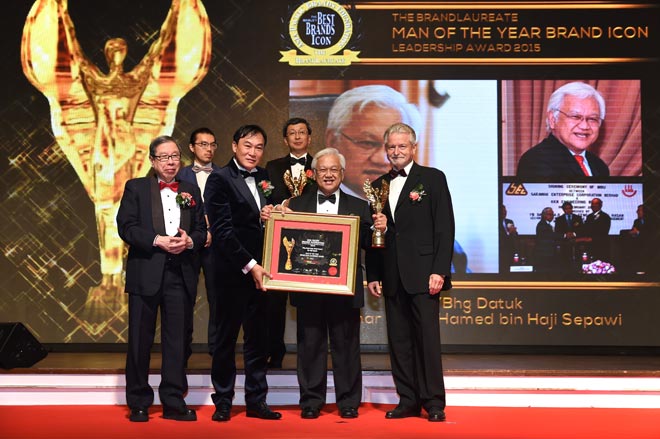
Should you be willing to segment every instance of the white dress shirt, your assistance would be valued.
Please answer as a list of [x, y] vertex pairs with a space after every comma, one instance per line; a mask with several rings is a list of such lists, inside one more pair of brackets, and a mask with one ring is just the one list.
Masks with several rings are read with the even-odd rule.
[[401, 195], [402, 190], [409, 175], [413, 164], [413, 160], [409, 164], [404, 167], [406, 173], [406, 177], [400, 176], [400, 175], [390, 181], [390, 186], [389, 195], [388, 199], [393, 220], [396, 222], [395, 217], [395, 211], [398, 200]]

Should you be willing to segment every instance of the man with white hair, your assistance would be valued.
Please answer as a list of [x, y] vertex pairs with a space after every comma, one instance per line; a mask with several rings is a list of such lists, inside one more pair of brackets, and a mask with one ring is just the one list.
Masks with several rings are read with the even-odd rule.
[[523, 179], [532, 178], [566, 178], [605, 177], [609, 176], [609, 169], [606, 163], [587, 149], [597, 141], [600, 128], [605, 117], [605, 102], [601, 94], [594, 87], [582, 82], [570, 82], [554, 91], [548, 102], [546, 122], [549, 135], [543, 141], [526, 151], [519, 160], [516, 176]]
[[347, 90], [336, 99], [329, 113], [325, 139], [327, 146], [336, 148], [355, 165], [346, 169], [342, 190], [350, 194], [364, 199], [363, 184], [367, 178], [373, 181], [389, 170], [390, 166], [383, 149], [383, 134], [389, 126], [400, 121], [411, 126], [418, 132], [421, 128], [421, 116], [415, 105], [409, 103], [403, 94], [386, 85], [367, 85]]

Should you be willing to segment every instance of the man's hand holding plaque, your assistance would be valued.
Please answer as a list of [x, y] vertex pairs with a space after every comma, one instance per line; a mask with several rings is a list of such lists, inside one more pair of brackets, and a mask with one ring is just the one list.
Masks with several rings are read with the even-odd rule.
[[[366, 179], [363, 185], [364, 192], [373, 213], [377, 215], [381, 213], [388, 199], [389, 193], [389, 184], [387, 181], [383, 181], [380, 189], [373, 187], [370, 180]], [[385, 246], [384, 227], [382, 231], [374, 222], [374, 229], [372, 235], [372, 248], [384, 248]]]

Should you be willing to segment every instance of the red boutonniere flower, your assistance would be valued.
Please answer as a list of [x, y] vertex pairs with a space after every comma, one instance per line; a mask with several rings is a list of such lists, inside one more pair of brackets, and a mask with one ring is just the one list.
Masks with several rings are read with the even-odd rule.
[[314, 175], [314, 173], [311, 169], [307, 169], [305, 172], [307, 179], [312, 179]]
[[271, 194], [274, 187], [269, 180], [263, 180], [258, 183], [258, 187], [261, 192], [263, 193], [264, 197], [268, 197]]
[[192, 196], [192, 195], [186, 192], [180, 192], [182, 193], [178, 193], [175, 199], [178, 206], [182, 209], [190, 208], [195, 206], [197, 204]]
[[409, 193], [409, 197], [412, 203], [419, 203], [426, 194], [423, 188], [423, 184], [419, 184]]

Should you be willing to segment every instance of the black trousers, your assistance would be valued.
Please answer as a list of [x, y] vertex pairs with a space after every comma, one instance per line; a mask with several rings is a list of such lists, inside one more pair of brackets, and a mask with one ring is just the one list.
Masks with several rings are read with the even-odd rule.
[[435, 407], [444, 409], [446, 401], [442, 364], [439, 319], [439, 295], [421, 294], [408, 294], [400, 283], [395, 295], [385, 297], [388, 340], [394, 383], [402, 406], [415, 409], [423, 407], [427, 410]]
[[297, 306], [297, 373], [300, 390], [300, 407], [322, 408], [326, 401], [327, 381], [328, 338], [329, 338], [336, 399], [338, 408], [358, 408], [361, 402], [362, 382], [360, 351], [360, 310], [347, 305], [344, 298], [333, 297], [329, 295], [320, 294], [308, 297], [304, 304]]
[[280, 364], [286, 352], [286, 347], [284, 341], [284, 336], [286, 324], [286, 317], [288, 292], [273, 291], [267, 293], [267, 329], [268, 337], [267, 354], [271, 362]]
[[131, 408], [146, 408], [153, 404], [154, 392], [148, 382], [150, 355], [155, 335], [157, 317], [159, 308], [161, 315], [161, 336], [162, 356], [161, 379], [159, 387], [159, 395], [162, 405], [177, 408], [185, 405], [184, 396], [188, 389], [185, 365], [190, 348], [189, 343], [188, 331], [192, 321], [193, 305], [194, 299], [186, 291], [180, 267], [171, 267], [164, 269], [162, 287], [156, 296], [144, 296], [129, 294], [128, 349], [126, 363], [126, 393], [127, 405]]
[[243, 327], [244, 344], [245, 394], [245, 401], [248, 408], [253, 407], [266, 399], [268, 388], [266, 377], [266, 308], [265, 296], [262, 292], [252, 288], [246, 288], [226, 287], [221, 290], [217, 296], [218, 343], [213, 354], [211, 377], [215, 392], [211, 397], [216, 406], [221, 403], [232, 405], [236, 376], [235, 348], [241, 326]]

